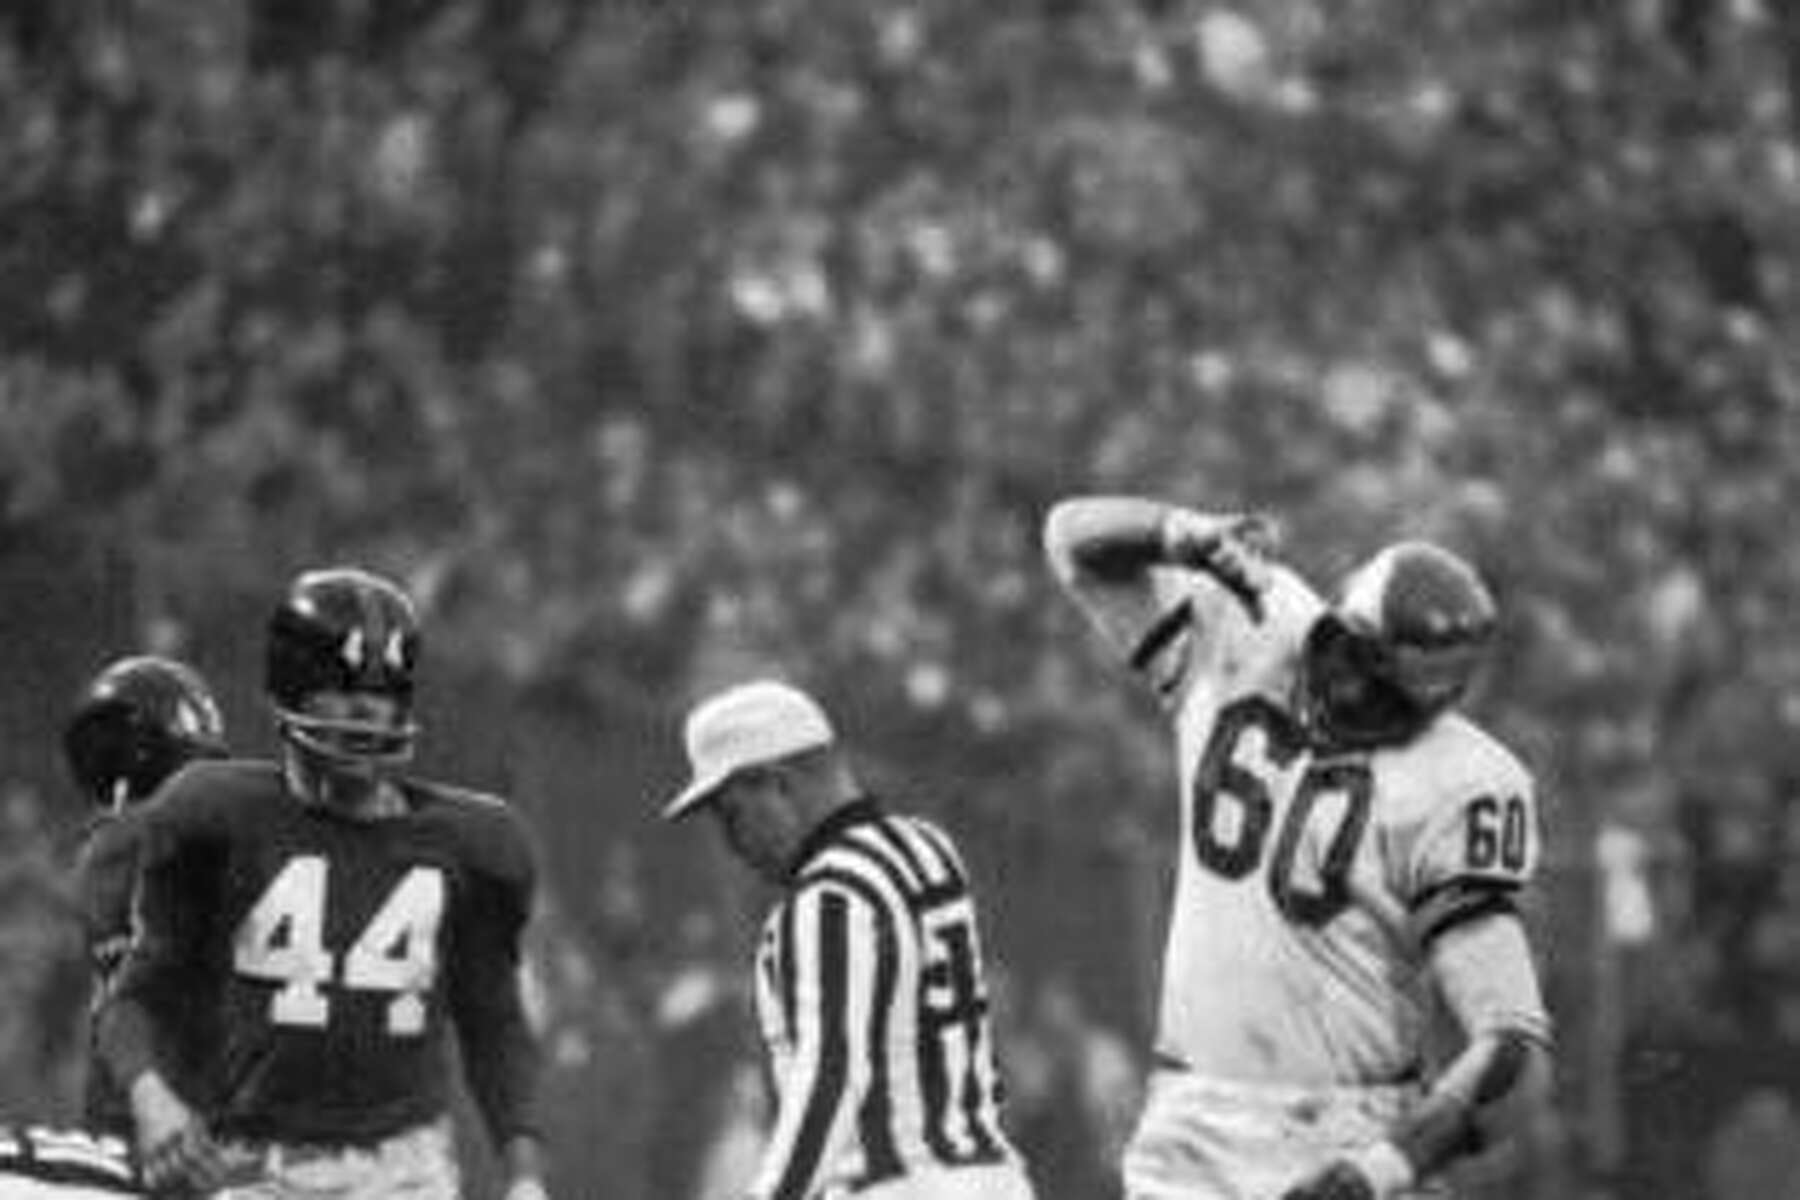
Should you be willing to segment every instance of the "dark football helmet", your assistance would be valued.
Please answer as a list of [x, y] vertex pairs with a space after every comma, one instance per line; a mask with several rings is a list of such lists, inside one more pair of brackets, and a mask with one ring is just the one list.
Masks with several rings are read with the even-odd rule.
[[1302, 653], [1298, 703], [1303, 723], [1326, 745], [1366, 747], [1404, 743], [1420, 733], [1431, 721], [1462, 698], [1482, 664], [1497, 625], [1497, 605], [1476, 571], [1457, 555], [1431, 543], [1410, 540], [1386, 547], [1347, 575], [1337, 601], [1310, 629]]
[[85, 795], [98, 807], [115, 808], [147, 798], [164, 779], [187, 762], [197, 757], [223, 757], [227, 753], [222, 716], [209, 686], [197, 671], [174, 659], [145, 655], [118, 659], [99, 672], [81, 692], [63, 730], [63, 747], [69, 771]]
[[330, 764], [371, 766], [409, 759], [416, 734], [413, 712], [414, 676], [420, 649], [419, 623], [410, 597], [395, 583], [358, 568], [338, 567], [305, 572], [296, 578], [268, 620], [265, 682], [282, 736], [291, 744]]

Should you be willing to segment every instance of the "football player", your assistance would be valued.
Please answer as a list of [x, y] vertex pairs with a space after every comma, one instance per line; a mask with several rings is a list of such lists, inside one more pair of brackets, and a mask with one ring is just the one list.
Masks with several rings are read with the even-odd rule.
[[[62, 742], [67, 768], [91, 808], [77, 864], [78, 887], [98, 999], [111, 984], [128, 943], [130, 902], [136, 857], [137, 806], [182, 765], [197, 758], [223, 758], [226, 753], [224, 722], [205, 678], [187, 664], [165, 657], [142, 655], [119, 659], [105, 666], [82, 690], [64, 726]], [[181, 1094], [202, 1105], [209, 1097], [200, 1070], [211, 1040], [200, 1009], [185, 1005], [173, 1010], [164, 1057], [171, 1085]], [[127, 1099], [94, 1055], [90, 1055], [84, 1106], [86, 1126], [98, 1133], [129, 1136], [132, 1126]]]
[[[278, 761], [236, 760], [195, 764], [170, 781], [146, 807], [133, 937], [118, 984], [103, 1010], [100, 1041], [109, 1066], [129, 1087], [141, 1164], [151, 1185], [218, 1186], [226, 1148], [248, 1148], [261, 1157], [262, 1182], [218, 1192], [235, 1200], [350, 1199], [395, 1195], [454, 1200], [460, 1189], [450, 1121], [450, 1036], [455, 1031], [467, 1080], [503, 1160], [510, 1200], [540, 1200], [545, 1195], [534, 1102], [539, 1058], [520, 990], [521, 937], [535, 893], [534, 856], [518, 814], [499, 799], [420, 779], [404, 770], [416, 744], [413, 699], [421, 636], [412, 601], [396, 584], [357, 568], [330, 568], [300, 574], [275, 608], [267, 629], [266, 686], [283, 746]], [[157, 1053], [161, 1032], [174, 1019], [167, 980], [195, 969], [208, 971], [220, 1023], [217, 1103], [207, 1121], [171, 1087]]]
[[[172, 1193], [150, 1191], [137, 1168], [132, 1150], [124, 1139], [114, 1134], [39, 1126], [0, 1126], [0, 1196], [7, 1200], [146, 1200], [153, 1195], [166, 1197]], [[253, 1180], [260, 1175], [257, 1162], [228, 1155], [223, 1158], [221, 1180]]]
[[126, 1142], [115, 1136], [33, 1127], [0, 1127], [0, 1195], [9, 1200], [136, 1200], [146, 1195], [135, 1171]]
[[[1351, 573], [1329, 606], [1273, 554], [1268, 526], [1249, 518], [1205, 514], [1136, 497], [1084, 497], [1057, 503], [1044, 524], [1045, 553], [1059, 581], [1128, 667], [1151, 687], [1172, 720], [1178, 757], [1181, 842], [1148, 1099], [1123, 1163], [1127, 1193], [1138, 1200], [1347, 1200], [1432, 1195], [1450, 1164], [1507, 1134], [1548, 1079], [1550, 1026], [1518, 903], [1539, 859], [1539, 822], [1531, 775], [1505, 747], [1455, 710], [1490, 645], [1498, 613], [1477, 572], [1447, 549], [1417, 541], [1387, 546]], [[1462, 1035], [1448, 1063], [1427, 1057], [1439, 996]]]

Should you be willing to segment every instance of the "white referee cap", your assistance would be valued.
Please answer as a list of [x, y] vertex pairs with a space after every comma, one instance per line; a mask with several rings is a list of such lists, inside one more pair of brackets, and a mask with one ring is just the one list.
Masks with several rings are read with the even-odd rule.
[[684, 739], [692, 776], [686, 787], [662, 809], [662, 818], [672, 821], [702, 804], [736, 772], [834, 742], [835, 734], [827, 715], [816, 701], [795, 687], [775, 680], [761, 680], [734, 686], [705, 699], [691, 710], [685, 722]]

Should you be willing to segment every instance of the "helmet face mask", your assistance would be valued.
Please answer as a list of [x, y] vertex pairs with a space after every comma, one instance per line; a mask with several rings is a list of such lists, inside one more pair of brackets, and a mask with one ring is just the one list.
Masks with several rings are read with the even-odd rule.
[[1325, 743], [1349, 747], [1392, 745], [1407, 742], [1463, 697], [1485, 659], [1498, 614], [1491, 596], [1475, 571], [1456, 556], [1429, 543], [1409, 542], [1388, 547], [1349, 575], [1338, 603], [1314, 625], [1303, 648], [1299, 687], [1299, 706], [1303, 722]]
[[309, 697], [303, 710], [277, 709], [284, 737], [317, 758], [349, 766], [401, 763], [411, 759], [416, 728], [405, 708], [390, 697], [372, 693], [325, 692]]
[[1344, 747], [1396, 744], [1412, 737], [1428, 720], [1420, 706], [1393, 680], [1390, 668], [1391, 656], [1379, 642], [1353, 630], [1330, 614], [1319, 621], [1307, 639], [1302, 668], [1301, 703], [1303, 722], [1325, 742]]
[[108, 666], [86, 686], [64, 728], [63, 743], [69, 771], [88, 798], [99, 807], [114, 807], [145, 799], [167, 777], [194, 758], [221, 758], [227, 754], [222, 716], [209, 687], [197, 672], [176, 660], [147, 655], [121, 659]]
[[412, 716], [413, 680], [419, 648], [418, 623], [410, 600], [396, 584], [355, 568], [334, 568], [304, 573], [295, 581], [269, 621], [265, 683], [282, 737], [312, 772], [352, 779], [372, 776], [411, 758], [417, 728]]

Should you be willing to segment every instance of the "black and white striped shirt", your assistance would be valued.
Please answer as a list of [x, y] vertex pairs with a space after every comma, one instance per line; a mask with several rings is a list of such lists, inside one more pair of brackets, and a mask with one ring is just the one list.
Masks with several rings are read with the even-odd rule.
[[854, 1190], [915, 1171], [1007, 1161], [1016, 1157], [1000, 1128], [998, 1084], [976, 915], [965, 868], [949, 836], [925, 820], [888, 813], [869, 799], [841, 808], [816, 829], [803, 849], [790, 891], [767, 918], [757, 957], [757, 1009], [778, 1092], [774, 1128], [751, 1194], [759, 1200], [799, 1200], [845, 1189]]

